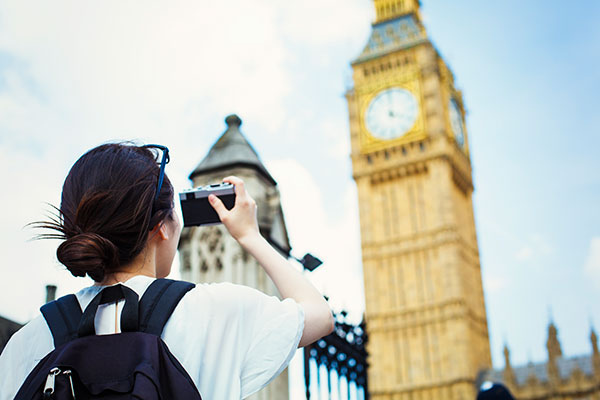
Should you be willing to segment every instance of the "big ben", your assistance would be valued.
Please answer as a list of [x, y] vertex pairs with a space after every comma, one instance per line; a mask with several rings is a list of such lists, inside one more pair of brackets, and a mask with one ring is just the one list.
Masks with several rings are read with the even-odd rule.
[[488, 330], [472, 201], [473, 183], [462, 93], [455, 87], [453, 74], [429, 39], [422, 23], [418, 0], [374, 0], [376, 16], [368, 42], [361, 54], [352, 62], [354, 87], [347, 93], [349, 111], [353, 173], [358, 191], [367, 324], [369, 339], [369, 395], [374, 400], [474, 399], [476, 395], [475, 381], [479, 372], [491, 366]]

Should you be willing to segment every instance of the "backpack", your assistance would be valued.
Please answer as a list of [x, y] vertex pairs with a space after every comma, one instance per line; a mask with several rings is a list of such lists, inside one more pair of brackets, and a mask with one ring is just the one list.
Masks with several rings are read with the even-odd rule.
[[[158, 278], [148, 288], [140, 300], [136, 292], [121, 284], [104, 288], [90, 303], [83, 313], [75, 295], [68, 295], [42, 306], [41, 311], [52, 333], [55, 349], [41, 360], [29, 375], [17, 394], [14, 400], [53, 399], [109, 399], [113, 400], [124, 399], [164, 400], [179, 399], [201, 400], [201, 396], [191, 378], [170, 351], [160, 337], [167, 321], [182, 297], [196, 285], [191, 283]], [[99, 305], [116, 301], [125, 298], [121, 319], [121, 334], [95, 335], [94, 319]]]

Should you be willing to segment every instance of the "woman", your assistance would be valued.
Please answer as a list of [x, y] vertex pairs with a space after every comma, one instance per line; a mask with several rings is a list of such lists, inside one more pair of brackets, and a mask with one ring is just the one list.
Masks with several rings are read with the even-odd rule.
[[[278, 288], [283, 301], [247, 287], [229, 283], [199, 284], [184, 296], [166, 324], [161, 336], [172, 353], [183, 366], [204, 399], [242, 399], [254, 393], [266, 385], [286, 367], [297, 348], [307, 345], [332, 332], [333, 322], [331, 311], [319, 292], [260, 236], [256, 216], [256, 204], [247, 192], [241, 179], [232, 176], [223, 180], [235, 185], [236, 204], [230, 211], [214, 196], [208, 197], [228, 231], [243, 248], [256, 259]], [[88, 151], [72, 167], [63, 186], [59, 219], [40, 226], [56, 230], [59, 234], [47, 234], [41, 236], [65, 239], [57, 249], [57, 258], [75, 276], [90, 276], [96, 283], [75, 294], [83, 310], [103, 287], [120, 283], [135, 291], [140, 298], [152, 282], [169, 274], [176, 251], [182, 225], [173, 208], [173, 187], [163, 171], [169, 153], [165, 147], [153, 145], [105, 144]], [[26, 377], [40, 360], [54, 349], [52, 336], [44, 318], [37, 316], [11, 338], [0, 358], [0, 400], [13, 399]], [[122, 300], [100, 306], [95, 317], [95, 334], [110, 334], [120, 332], [119, 316], [124, 304]], [[162, 149], [161, 167], [156, 162]]]

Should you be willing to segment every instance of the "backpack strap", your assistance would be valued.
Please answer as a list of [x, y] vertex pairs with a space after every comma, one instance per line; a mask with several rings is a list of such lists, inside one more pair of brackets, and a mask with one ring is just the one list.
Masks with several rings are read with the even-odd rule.
[[161, 336], [164, 326], [180, 301], [186, 293], [196, 286], [195, 284], [187, 282], [167, 279], [156, 279], [146, 290], [139, 303], [139, 331]]
[[121, 315], [121, 332], [133, 332], [138, 330], [138, 296], [135, 291], [121, 284], [116, 285], [107, 287], [102, 289], [89, 304], [84, 311], [78, 329], [78, 337], [82, 337], [86, 336], [95, 335], [95, 318], [97, 310], [100, 304], [104, 304], [114, 302], [125, 298], [125, 303]]
[[52, 334], [55, 348], [77, 337], [78, 327], [83, 314], [79, 303], [75, 295], [71, 294], [62, 297], [54, 301], [49, 302], [40, 308], [41, 312], [45, 319]]

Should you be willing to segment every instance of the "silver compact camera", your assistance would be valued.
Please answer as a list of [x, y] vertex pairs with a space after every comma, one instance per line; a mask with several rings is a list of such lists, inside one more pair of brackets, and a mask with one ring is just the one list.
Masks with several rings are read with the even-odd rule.
[[179, 194], [184, 223], [184, 227], [207, 225], [212, 225], [221, 223], [219, 216], [211, 205], [208, 200], [208, 196], [212, 194], [218, 197], [229, 210], [233, 208], [235, 203], [235, 188], [233, 184], [224, 182], [219, 184], [214, 184], [185, 190]]

